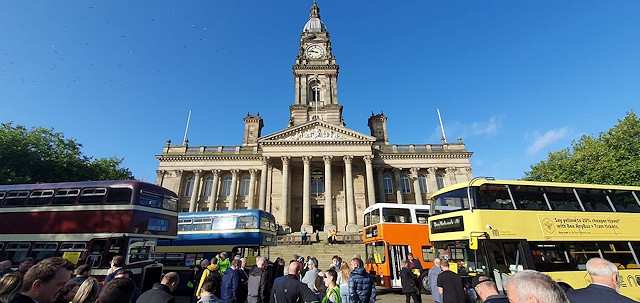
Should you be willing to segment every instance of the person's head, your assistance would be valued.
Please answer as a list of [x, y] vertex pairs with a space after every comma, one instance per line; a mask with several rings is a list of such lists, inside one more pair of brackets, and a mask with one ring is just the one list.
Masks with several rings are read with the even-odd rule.
[[4, 275], [0, 279], [0, 302], [8, 302], [14, 295], [14, 294], [19, 292], [22, 286], [22, 275], [18, 272], [11, 272], [13, 273], [8, 273]]
[[166, 274], [163, 276], [161, 283], [162, 284], [168, 287], [173, 292], [178, 285], [179, 283], [179, 275], [175, 272], [170, 272]]
[[92, 277], [88, 277], [80, 286], [78, 290], [72, 300], [72, 303], [93, 303], [97, 298], [100, 287], [99, 283], [96, 279]]
[[111, 262], [111, 267], [114, 268], [119, 268], [124, 266], [124, 257], [119, 255], [115, 256], [114, 256]]
[[246, 267], [247, 259], [243, 257], [241, 258], [240, 259], [241, 263], [239, 267], [240, 268], [244, 268]]
[[340, 261], [340, 257], [338, 255], [334, 255], [332, 258], [332, 263], [334, 266], [338, 266], [338, 265]]
[[220, 255], [220, 259], [223, 260], [225, 260], [227, 258], [227, 254], [226, 252], [222, 252]]
[[352, 269], [358, 268], [359, 267], [363, 267], [363, 261], [359, 258], [356, 257], [351, 260], [351, 265]]
[[208, 260], [207, 259], [203, 259], [200, 263], [200, 267], [204, 269], [205, 268], [210, 264]]
[[478, 296], [484, 301], [485, 301], [487, 297], [498, 294], [497, 286], [488, 276], [481, 275], [473, 279], [472, 286]]
[[440, 267], [441, 267], [443, 271], [449, 270], [449, 264], [448, 260], [441, 260], [440, 263]]
[[348, 276], [349, 277], [351, 272], [351, 268], [349, 266], [346, 261], [341, 261], [341, 265], [340, 266], [339, 271], [341, 275], [343, 280], [348, 280]]
[[231, 268], [236, 269], [241, 268], [241, 263], [243, 262], [239, 259], [233, 259], [231, 262]]
[[81, 265], [76, 268], [75, 275], [79, 277], [89, 277], [91, 274], [91, 267], [88, 265], [84, 264], [82, 265]]
[[302, 268], [302, 264], [301, 264], [298, 262], [291, 262], [289, 265], [288, 270], [288, 274], [293, 275], [294, 275], [297, 277], [298, 277]]
[[603, 284], [619, 292], [620, 284], [620, 277], [618, 272], [618, 268], [611, 262], [605, 259], [599, 258], [592, 258], [587, 261], [586, 266], [587, 271], [591, 277], [593, 283]]
[[116, 271], [114, 275], [114, 278], [133, 278], [133, 275], [131, 271], [126, 269], [120, 269]]
[[328, 288], [332, 287], [336, 285], [337, 277], [337, 272], [333, 269], [329, 269], [323, 273], [324, 283], [327, 288]]
[[309, 259], [306, 264], [307, 264], [307, 268], [311, 270], [312, 269], [316, 268], [316, 265], [313, 259]]
[[135, 290], [135, 283], [130, 279], [124, 279], [113, 279], [104, 285], [99, 293], [99, 295], [95, 302], [96, 303], [117, 303], [130, 302], [134, 294]]
[[506, 290], [510, 302], [515, 303], [568, 303], [568, 300], [563, 289], [547, 275], [541, 273], [534, 270], [524, 270], [516, 273], [506, 280]]
[[217, 281], [214, 279], [206, 279], [203, 283], [201, 287], [201, 296], [208, 296], [213, 295], [217, 287]]
[[408, 253], [407, 256], [408, 260], [410, 260], [410, 261], [414, 259], [414, 257], [412, 253]]
[[5, 260], [1, 262], [0, 263], [0, 270], [2, 270], [6, 269], [11, 268], [12, 264], [12, 261], [10, 260]]
[[24, 275], [33, 265], [34, 263], [34, 259], [30, 257], [27, 257], [19, 264], [18, 271]]
[[211, 259], [210, 264], [218, 264], [218, 258], [215, 257]]
[[264, 269], [265, 268], [266, 268], [267, 263], [265, 258], [259, 256], [257, 257], [256, 258], [256, 267]]
[[400, 262], [401, 268], [408, 268], [408, 262], [405, 260], [401, 260]]
[[440, 258], [435, 258], [433, 262], [434, 263], [434, 267], [436, 266], [440, 266], [441, 260]]
[[31, 298], [40, 303], [53, 303], [58, 293], [63, 291], [66, 284], [69, 280], [74, 269], [74, 264], [64, 258], [56, 257], [52, 257], [41, 261], [31, 267], [24, 275], [23, 280], [23, 284], [21, 293]]

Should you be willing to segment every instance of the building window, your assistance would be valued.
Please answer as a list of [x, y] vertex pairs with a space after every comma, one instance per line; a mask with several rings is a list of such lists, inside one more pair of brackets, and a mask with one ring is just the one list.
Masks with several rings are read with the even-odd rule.
[[411, 193], [411, 189], [410, 182], [408, 175], [403, 173], [400, 177], [401, 189], [402, 193], [405, 194], [409, 194]]
[[392, 178], [390, 174], [387, 173], [383, 175], [383, 183], [384, 193], [387, 194], [392, 194], [393, 192], [393, 185]]
[[438, 189], [438, 190], [444, 188], [445, 186], [443, 175], [439, 173], [436, 173], [435, 178], [436, 176], [436, 182]]
[[240, 193], [241, 196], [248, 196], [250, 192], [250, 176], [248, 175], [244, 175], [241, 180]]
[[194, 184], [194, 176], [191, 176], [187, 178], [184, 189], [184, 196], [187, 197], [191, 197], [193, 192]]
[[213, 178], [212, 176], [208, 176], [205, 180], [204, 184], [204, 188], [203, 195], [208, 197], [212, 195], [213, 182]]
[[229, 196], [231, 193], [232, 176], [230, 175], [228, 175], [224, 177], [222, 185], [222, 191], [221, 195], [224, 196]]
[[418, 181], [420, 189], [420, 192], [424, 194], [424, 193], [428, 193], [428, 188], [426, 178], [427, 177], [423, 174], [419, 174], [418, 177]]
[[324, 180], [323, 171], [319, 170], [313, 170], [311, 173], [311, 194], [319, 195], [324, 193]]

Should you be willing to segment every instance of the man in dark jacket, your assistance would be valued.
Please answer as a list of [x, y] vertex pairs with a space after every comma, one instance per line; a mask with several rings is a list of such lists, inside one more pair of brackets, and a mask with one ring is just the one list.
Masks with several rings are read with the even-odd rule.
[[307, 285], [299, 281], [299, 277], [302, 265], [298, 262], [293, 262], [289, 264], [288, 271], [288, 275], [283, 279], [277, 283], [274, 283], [270, 301], [272, 303], [308, 303], [319, 302], [319, 298], [311, 291]]
[[177, 286], [179, 282], [179, 275], [175, 272], [168, 272], [162, 279], [161, 283], [155, 283], [152, 288], [141, 295], [135, 303], [175, 303], [175, 298], [170, 294]]
[[637, 302], [617, 293], [620, 286], [621, 279], [618, 272], [616, 265], [607, 260], [600, 258], [591, 258], [586, 264], [586, 269], [592, 280], [592, 284], [591, 284], [585, 288], [567, 292], [566, 294], [570, 302], [582, 302], [587, 303], [598, 302], [618, 302], [622, 303], [633, 302]]
[[247, 303], [267, 303], [269, 298], [268, 297], [270, 293], [268, 284], [269, 278], [268, 273], [266, 269], [266, 259], [257, 256], [256, 261], [256, 267], [249, 273], [248, 280], [248, 290]]
[[402, 291], [405, 295], [406, 299], [406, 303], [410, 303], [410, 299], [413, 298], [414, 303], [421, 303], [422, 301], [419, 293], [416, 291], [415, 276], [412, 271], [408, 268], [409, 266], [407, 261], [402, 260], [400, 263], [402, 268], [399, 274], [401, 279]]
[[352, 271], [348, 281], [349, 299], [349, 303], [374, 303], [376, 299], [376, 290], [373, 278], [367, 273], [363, 267], [363, 261], [359, 258], [352, 258], [351, 263]]
[[226, 270], [224, 274], [222, 279], [221, 292], [221, 300], [225, 303], [245, 303], [243, 302], [239, 302], [240, 280], [240, 275], [238, 271], [240, 267], [241, 263], [241, 259], [234, 259], [231, 263], [230, 267]]

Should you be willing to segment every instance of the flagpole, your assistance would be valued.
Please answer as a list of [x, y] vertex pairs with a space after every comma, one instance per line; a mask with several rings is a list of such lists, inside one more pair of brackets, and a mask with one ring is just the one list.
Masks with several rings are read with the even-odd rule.
[[442, 133], [443, 143], [446, 143], [446, 137], [441, 116], [439, 109], [437, 109], [437, 111], [438, 115], [441, 128]]
[[187, 143], [187, 136], [190, 120], [191, 115], [192, 111], [193, 110], [190, 110], [188, 116], [188, 118], [185, 131], [183, 142], [183, 145], [186, 145]]

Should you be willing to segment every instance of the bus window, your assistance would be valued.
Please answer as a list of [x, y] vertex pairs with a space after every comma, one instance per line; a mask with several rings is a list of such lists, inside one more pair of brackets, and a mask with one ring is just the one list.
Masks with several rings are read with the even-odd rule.
[[435, 254], [432, 246], [423, 246], [421, 250], [422, 252], [422, 257], [423, 261], [428, 262], [433, 262], [433, 261], [435, 258]]
[[380, 210], [378, 209], [374, 209], [371, 213], [371, 225], [379, 224], [380, 222]]
[[52, 190], [34, 190], [27, 201], [27, 206], [43, 206], [48, 204], [53, 196], [54, 191]]
[[132, 190], [131, 188], [111, 188], [108, 193], [106, 201], [107, 204], [130, 204], [131, 202]]
[[56, 193], [52, 202], [52, 205], [73, 205], [79, 194], [79, 189], [59, 189]]
[[82, 242], [65, 242], [61, 244], [60, 249], [61, 253], [63, 251], [81, 251], [85, 250], [87, 246], [86, 243]]
[[185, 254], [183, 253], [167, 253], [164, 255], [164, 259], [158, 259], [156, 253], [156, 260], [158, 261], [162, 260], [163, 265], [170, 266], [185, 266]]
[[141, 205], [157, 208], [162, 208], [162, 196], [157, 194], [152, 193], [143, 190], [140, 195], [138, 203]]
[[13, 263], [16, 264], [20, 262], [26, 258], [29, 250], [31, 246], [31, 244], [27, 242], [10, 242], [6, 244], [5, 250], [5, 254], [4, 258], [7, 260], [12, 260]]
[[183, 231], [191, 231], [192, 225], [192, 220], [190, 219], [179, 219], [178, 222], [178, 232]]
[[617, 211], [625, 212], [640, 212], [640, 207], [638, 206], [638, 202], [633, 195], [632, 191], [608, 190], [607, 193], [609, 198]]
[[231, 230], [236, 228], [236, 225], [237, 217], [233, 216], [233, 217], [229, 216], [226, 216], [222, 217], [218, 217], [214, 220], [212, 229], [215, 230]]
[[610, 205], [609, 205], [606, 194], [601, 190], [592, 189], [576, 188], [575, 190], [584, 206], [586, 211], [611, 211]]
[[7, 195], [5, 200], [3, 206], [23, 206], [28, 197], [29, 193], [28, 191], [9, 191]]
[[240, 216], [238, 219], [238, 224], [237, 228], [240, 229], [254, 229], [258, 228], [258, 222], [257, 217], [253, 216]]
[[136, 262], [140, 262], [153, 260], [155, 255], [155, 251], [156, 241], [150, 241], [142, 239], [131, 239], [129, 244], [128, 259], [126, 264], [131, 264]]
[[571, 188], [549, 187], [545, 187], [544, 190], [547, 198], [553, 210], [568, 211], [575, 211], [582, 210], [578, 201], [576, 197]]
[[175, 197], [165, 196], [163, 200], [163, 202], [162, 207], [167, 210], [176, 211], [178, 210], [178, 201]]
[[429, 211], [427, 210], [421, 210], [417, 209], [415, 210], [417, 219], [417, 223], [422, 224], [428, 224]]
[[513, 196], [516, 201], [516, 205], [518, 205], [518, 209], [537, 210], [547, 210], [548, 208], [547, 204], [542, 192], [539, 187], [531, 186], [515, 186], [510, 188]]
[[383, 208], [382, 213], [383, 211], [383, 218], [384, 222], [405, 223], [411, 223], [411, 216], [410, 209], [390, 208]]
[[564, 243], [548, 243], [544, 242], [538, 243], [533, 241], [530, 245], [534, 259], [535, 269], [539, 271], [556, 271], [577, 270], [577, 264], [571, 260], [573, 257], [571, 253], [566, 250]]
[[80, 198], [78, 202], [80, 204], [102, 204], [104, 197], [106, 193], [106, 188], [85, 188], [82, 192]]
[[634, 258], [632, 252], [629, 247], [627, 242], [601, 242], [597, 244], [602, 250], [603, 258], [604, 258], [615, 264], [620, 268], [626, 268], [627, 264], [631, 263], [635, 263]]
[[195, 218], [193, 221], [193, 226], [191, 230], [196, 231], [206, 231], [211, 230], [212, 220], [212, 218]]
[[385, 243], [381, 241], [377, 242], [370, 243], [365, 245], [365, 262], [369, 264], [374, 264], [372, 263], [380, 264], [385, 263]]
[[33, 245], [32, 252], [36, 254], [34, 257], [36, 261], [38, 261], [51, 257], [55, 257], [58, 246], [58, 243], [54, 242], [37, 242]]
[[476, 207], [484, 209], [513, 209], [513, 204], [510, 196], [508, 191], [508, 187], [504, 185], [486, 184], [479, 189], [478, 194], [478, 201]]

